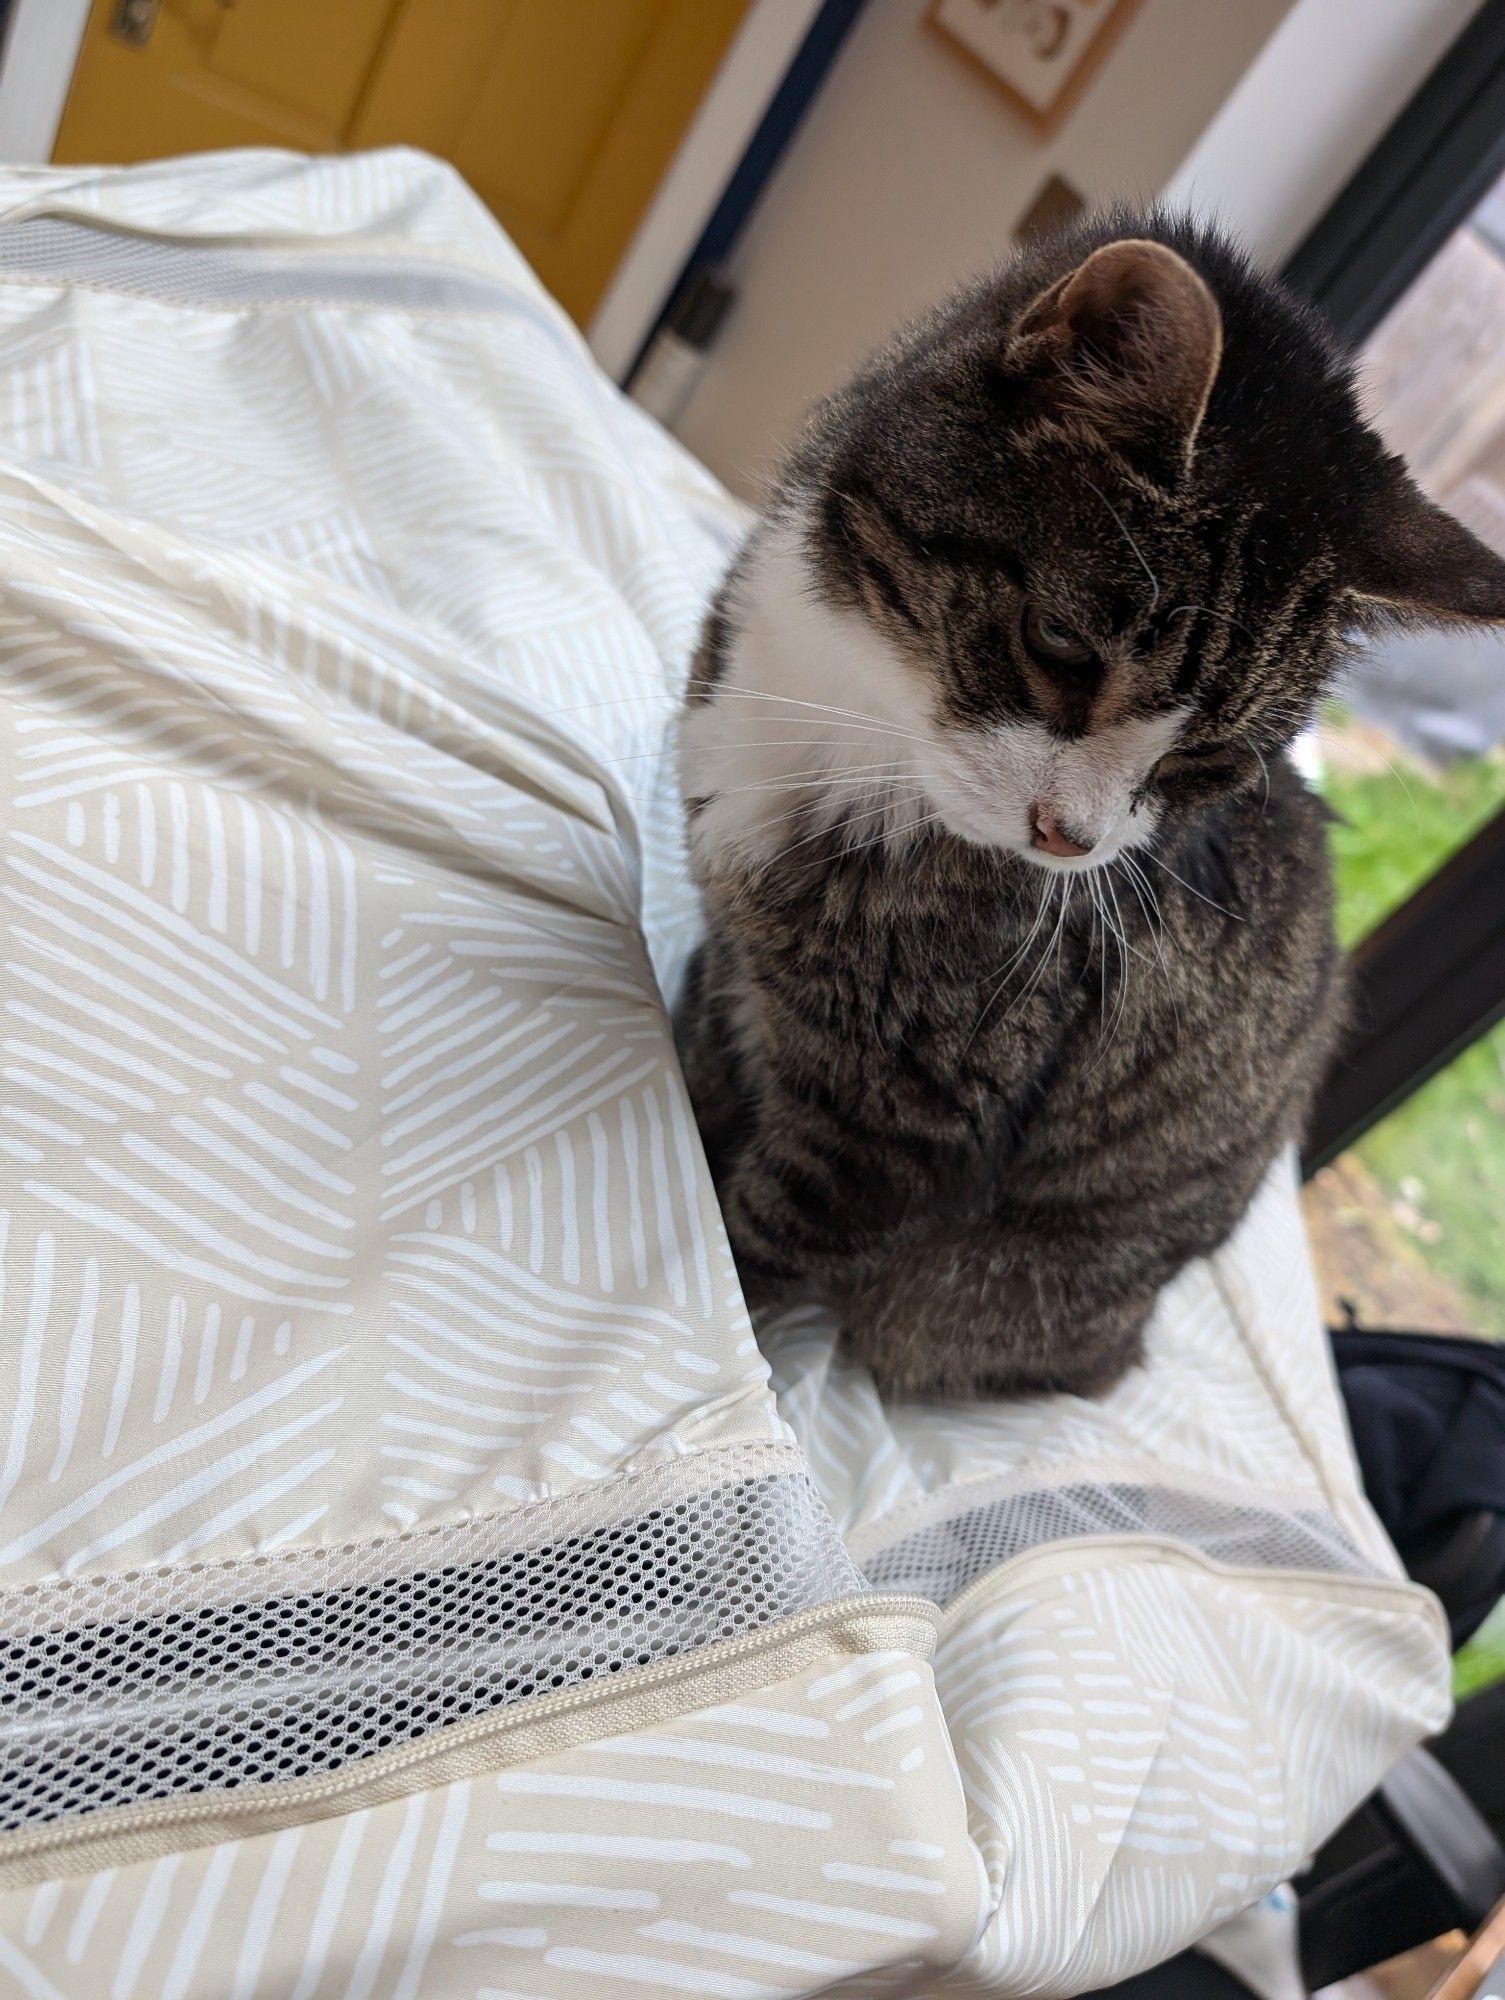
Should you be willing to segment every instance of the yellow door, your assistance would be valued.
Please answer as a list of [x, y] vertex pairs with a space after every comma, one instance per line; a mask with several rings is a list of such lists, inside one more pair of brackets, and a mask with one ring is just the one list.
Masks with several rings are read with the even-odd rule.
[[275, 145], [319, 152], [409, 142], [448, 158], [469, 179], [571, 314], [583, 322], [595, 306], [750, 0], [95, 0], [53, 157], [60, 162], [124, 162], [226, 146]]

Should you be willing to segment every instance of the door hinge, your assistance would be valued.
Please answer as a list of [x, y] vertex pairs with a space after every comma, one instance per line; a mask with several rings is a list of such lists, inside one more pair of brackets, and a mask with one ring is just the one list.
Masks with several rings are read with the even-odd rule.
[[131, 47], [144, 48], [152, 39], [161, 5], [161, 0], [117, 0], [109, 22], [109, 32], [113, 37]]

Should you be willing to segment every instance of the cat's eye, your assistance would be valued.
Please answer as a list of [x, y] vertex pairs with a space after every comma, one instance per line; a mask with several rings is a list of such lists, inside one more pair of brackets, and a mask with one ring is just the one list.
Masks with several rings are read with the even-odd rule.
[[1054, 668], [1079, 668], [1097, 664], [1098, 657], [1095, 649], [1078, 634], [1027, 602], [1021, 615], [1020, 634], [1025, 649], [1037, 663]]

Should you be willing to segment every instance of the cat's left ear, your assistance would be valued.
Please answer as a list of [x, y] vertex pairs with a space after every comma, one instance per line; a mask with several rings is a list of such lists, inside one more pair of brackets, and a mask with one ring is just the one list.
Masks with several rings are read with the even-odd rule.
[[1041, 380], [1070, 414], [1122, 442], [1140, 438], [1168, 449], [1176, 473], [1188, 465], [1222, 355], [1222, 317], [1209, 287], [1185, 259], [1158, 241], [1125, 238], [1101, 246], [1034, 300], [1017, 325], [1006, 362]]
[[1458, 521], [1424, 496], [1409, 476], [1401, 471], [1387, 494], [1373, 527], [1352, 559], [1347, 585], [1361, 609], [1406, 620], [1505, 622], [1505, 561]]

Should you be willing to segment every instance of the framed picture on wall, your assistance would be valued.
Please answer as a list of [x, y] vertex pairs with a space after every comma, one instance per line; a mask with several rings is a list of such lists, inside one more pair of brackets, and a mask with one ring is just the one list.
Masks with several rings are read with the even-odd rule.
[[965, 54], [1042, 130], [1052, 129], [1072, 106], [1136, 8], [1140, 0], [932, 0], [929, 23]]

